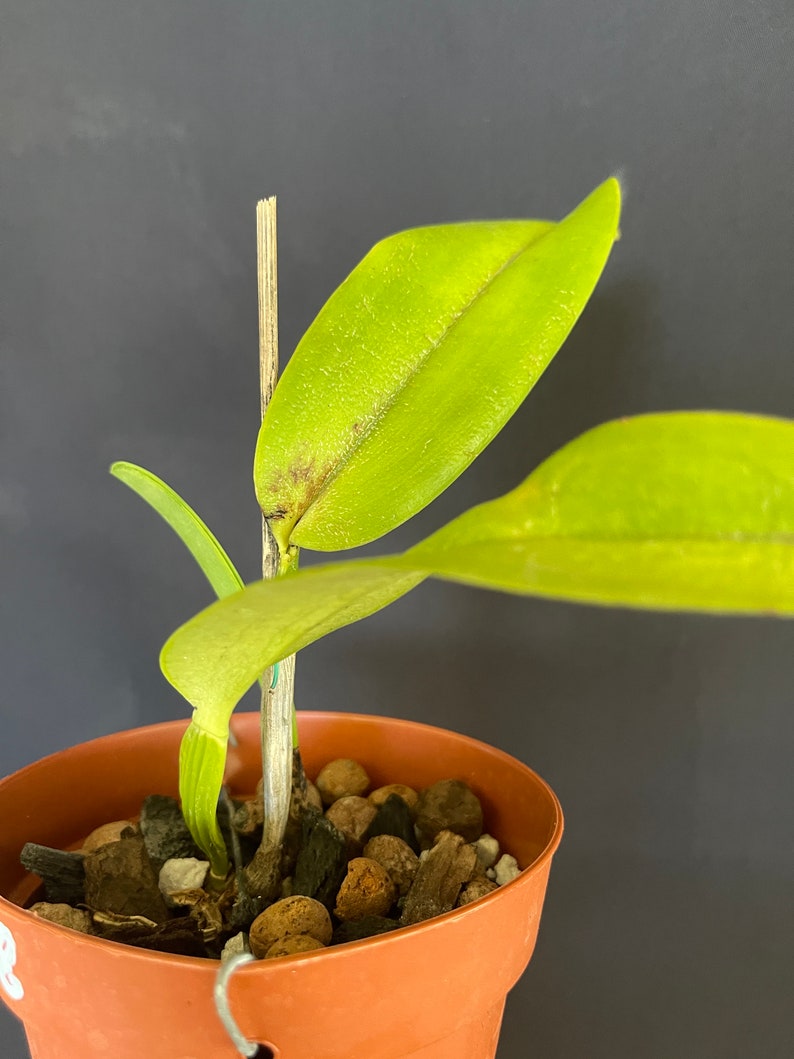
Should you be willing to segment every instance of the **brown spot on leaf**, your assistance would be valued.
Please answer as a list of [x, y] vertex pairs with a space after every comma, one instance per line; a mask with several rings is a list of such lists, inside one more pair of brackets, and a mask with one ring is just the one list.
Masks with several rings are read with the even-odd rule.
[[269, 521], [281, 520], [286, 516], [287, 510], [282, 506], [278, 506], [270, 511], [263, 511], [264, 517]]

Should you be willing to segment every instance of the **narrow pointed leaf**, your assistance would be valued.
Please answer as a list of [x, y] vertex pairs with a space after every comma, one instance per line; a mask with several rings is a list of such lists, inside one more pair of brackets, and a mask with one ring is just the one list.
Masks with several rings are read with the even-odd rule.
[[[213, 877], [223, 878], [228, 870], [228, 858], [224, 841], [217, 822], [217, 807], [225, 766], [228, 738], [228, 724], [224, 735], [210, 732], [192, 722], [182, 740], [180, 751], [180, 795], [186, 822], [196, 842], [209, 858]], [[196, 512], [168, 485], [150, 471], [128, 462], [120, 461], [111, 465], [110, 472], [145, 500], [167, 523], [187, 547], [219, 598], [227, 597], [243, 588], [243, 581], [220, 543]]]
[[297, 347], [272, 398], [259, 435], [254, 473], [257, 496], [283, 551], [289, 543], [320, 550], [350, 548], [375, 539], [415, 514], [448, 486], [487, 445], [522, 402], [569, 333], [594, 288], [616, 236], [620, 202], [618, 182], [609, 179], [560, 224], [537, 221], [482, 222], [415, 229], [388, 238], [375, 246], [326, 304]]
[[551, 457], [510, 494], [469, 511], [404, 556], [407, 566], [421, 566], [441, 577], [507, 591], [595, 603], [644, 607], [794, 615], [794, 422], [728, 413], [672, 413], [643, 416], [604, 424], [578, 438]]
[[238, 592], [243, 586], [243, 581], [226, 553], [212, 532], [192, 508], [169, 486], [150, 471], [128, 462], [118, 461], [111, 466], [110, 472], [147, 502], [168, 524], [189, 550], [219, 598]]

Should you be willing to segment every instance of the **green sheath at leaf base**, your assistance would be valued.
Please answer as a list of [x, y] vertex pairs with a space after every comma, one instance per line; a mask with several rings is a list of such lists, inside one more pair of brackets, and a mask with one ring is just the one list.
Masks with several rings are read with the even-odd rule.
[[228, 725], [224, 736], [199, 727], [194, 718], [181, 741], [179, 759], [179, 790], [185, 821], [196, 843], [209, 858], [211, 879], [217, 886], [227, 877], [230, 866], [224, 841], [217, 822], [217, 806], [225, 768], [228, 737]]

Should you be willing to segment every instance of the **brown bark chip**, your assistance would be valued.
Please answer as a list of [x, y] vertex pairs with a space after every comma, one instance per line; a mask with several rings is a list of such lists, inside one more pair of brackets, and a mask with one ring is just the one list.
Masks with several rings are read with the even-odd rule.
[[128, 916], [142, 916], [156, 923], [164, 923], [169, 917], [163, 898], [159, 890], [158, 879], [147, 854], [143, 837], [136, 835], [102, 846], [84, 857], [85, 879], [85, 903], [93, 910]]
[[423, 839], [431, 843], [439, 832], [448, 830], [460, 835], [468, 842], [474, 842], [483, 832], [483, 814], [480, 801], [468, 785], [461, 781], [453, 779], [438, 781], [420, 794], [416, 812], [416, 825]]
[[393, 835], [402, 839], [417, 855], [420, 850], [410, 809], [402, 797], [391, 792], [378, 808], [375, 816], [364, 835], [365, 841], [378, 835], [385, 834]]
[[477, 869], [477, 856], [473, 847], [460, 836], [446, 830], [439, 835], [436, 844], [421, 860], [415, 880], [405, 900], [401, 920], [402, 925], [411, 925], [444, 913], [455, 907], [462, 887], [471, 879]]
[[367, 916], [362, 919], [342, 922], [334, 931], [332, 944], [336, 945], [364, 939], [386, 933], [398, 928], [400, 924], [397, 920], [378, 916]]
[[332, 910], [336, 895], [346, 872], [347, 862], [345, 836], [335, 828], [331, 822], [313, 810], [308, 810], [302, 821], [302, 845], [296, 861], [292, 883], [292, 893], [313, 897], [323, 903], [328, 908]]

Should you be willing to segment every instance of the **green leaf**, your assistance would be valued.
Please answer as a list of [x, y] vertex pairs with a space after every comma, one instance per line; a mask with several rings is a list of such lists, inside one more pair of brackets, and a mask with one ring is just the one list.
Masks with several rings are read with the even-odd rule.
[[226, 553], [214, 535], [192, 508], [168, 485], [148, 470], [130, 463], [119, 461], [111, 465], [110, 472], [147, 502], [170, 526], [189, 550], [207, 578], [218, 597], [222, 598], [240, 590], [243, 586], [243, 581]]
[[424, 580], [424, 573], [391, 568], [372, 561], [362, 561], [312, 568], [269, 581], [256, 582], [241, 592], [214, 603], [175, 632], [162, 649], [160, 661], [163, 674], [194, 707], [194, 717], [180, 751], [180, 787], [186, 819], [199, 845], [209, 854], [219, 857], [214, 813], [223, 780], [225, 749], [231, 713], [248, 686], [269, 666], [332, 631], [374, 613]]
[[225, 844], [217, 820], [217, 806], [222, 784], [227, 754], [228, 725], [224, 736], [219, 736], [192, 721], [181, 741], [179, 756], [179, 786], [183, 815], [194, 840], [202, 851], [209, 857], [211, 875], [217, 880], [223, 880], [230, 868]]
[[514, 413], [568, 335], [598, 280], [616, 235], [620, 203], [619, 183], [611, 178], [558, 225], [540, 221], [481, 222], [415, 229], [397, 234], [376, 245], [321, 310], [294, 353], [273, 396], [258, 438], [254, 473], [257, 497], [283, 552], [290, 544], [321, 550], [347, 549], [377, 538], [418, 512], [442, 491], [471, 463]]
[[588, 432], [552, 456], [510, 494], [469, 511], [405, 555], [402, 561], [448, 579], [502, 590], [600, 604], [789, 615], [794, 614], [794, 422], [728, 413], [667, 413], [642, 416], [608, 423]]
[[429, 575], [510, 592], [635, 607], [794, 614], [794, 422], [728, 413], [671, 413], [642, 416], [605, 424], [576, 439], [545, 462], [512, 493], [467, 512], [403, 555], [325, 565], [254, 585], [207, 608], [175, 632], [163, 648], [160, 661], [165, 676], [195, 707], [194, 725], [221, 741], [227, 737], [229, 716], [240, 697], [264, 668], [328, 633], [371, 614], [399, 598]]

